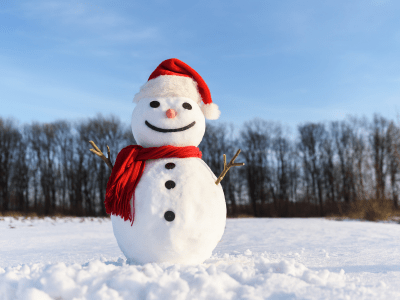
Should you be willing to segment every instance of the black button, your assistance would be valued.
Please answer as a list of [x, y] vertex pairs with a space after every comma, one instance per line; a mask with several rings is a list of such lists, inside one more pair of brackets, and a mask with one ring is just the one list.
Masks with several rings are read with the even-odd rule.
[[175, 215], [174, 212], [170, 211], [166, 211], [168, 212], [165, 212], [164, 217], [166, 221], [170, 222], [174, 220], [175, 219]]
[[167, 163], [165, 166], [166, 169], [171, 169], [175, 168], [175, 164], [173, 163]]
[[165, 183], [165, 187], [168, 189], [171, 189], [175, 187], [175, 185], [176, 185], [174, 181], [170, 180], [169, 180]]

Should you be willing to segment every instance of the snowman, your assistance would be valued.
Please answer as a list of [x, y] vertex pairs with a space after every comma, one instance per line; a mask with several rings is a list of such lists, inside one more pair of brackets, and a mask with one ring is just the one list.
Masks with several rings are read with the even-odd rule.
[[94, 147], [91, 151], [102, 157], [113, 170], [107, 185], [105, 204], [107, 213], [111, 214], [113, 229], [119, 247], [129, 261], [140, 264], [161, 262], [188, 264], [199, 264], [208, 259], [223, 235], [226, 222], [226, 206], [223, 190], [219, 182], [231, 166], [242, 165], [233, 163], [237, 153], [228, 166], [224, 155], [224, 171], [218, 179], [201, 158], [201, 153], [197, 147], [205, 134], [205, 118], [213, 120], [219, 118], [220, 112], [216, 104], [212, 102], [210, 91], [205, 82], [198, 73], [185, 63], [177, 59], [168, 59], [158, 66], [134, 98], [136, 105], [132, 114], [131, 128], [138, 145], [129, 146], [121, 150], [113, 168], [110, 160], [105, 157], [92, 141]]

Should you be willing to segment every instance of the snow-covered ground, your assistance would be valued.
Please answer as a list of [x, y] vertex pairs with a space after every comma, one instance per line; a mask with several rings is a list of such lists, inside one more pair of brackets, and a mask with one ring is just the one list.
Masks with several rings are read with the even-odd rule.
[[395, 223], [377, 223], [354, 221], [334, 221], [322, 219], [228, 219], [224, 236], [211, 257], [204, 264], [191, 266], [167, 264], [129, 265], [117, 246], [109, 219], [72, 218], [21, 220], [7, 217], [0, 220], [0, 299], [46, 300], [51, 299], [203, 299], [400, 299], [400, 225]]

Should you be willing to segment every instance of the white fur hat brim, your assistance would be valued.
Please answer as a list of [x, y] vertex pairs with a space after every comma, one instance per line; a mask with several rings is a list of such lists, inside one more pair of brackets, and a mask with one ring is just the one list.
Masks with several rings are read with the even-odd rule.
[[160, 97], [186, 97], [191, 99], [200, 104], [202, 100], [197, 88], [197, 83], [192, 79], [188, 77], [166, 75], [162, 75], [150, 80], [143, 85], [138, 93], [134, 97], [133, 102], [136, 103], [145, 98]]
[[186, 97], [191, 99], [198, 103], [201, 107], [201, 109], [206, 119], [215, 120], [219, 118], [220, 112], [217, 105], [213, 103], [203, 104], [202, 99], [197, 87], [197, 83], [191, 78], [182, 76], [168, 75], [162, 75], [148, 81], [141, 87], [139, 92], [134, 97], [133, 102], [138, 103], [141, 99], [157, 97]]

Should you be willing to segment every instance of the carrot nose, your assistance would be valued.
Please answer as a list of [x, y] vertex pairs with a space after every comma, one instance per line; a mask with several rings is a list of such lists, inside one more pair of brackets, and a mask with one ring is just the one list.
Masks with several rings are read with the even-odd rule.
[[171, 119], [176, 117], [177, 113], [174, 109], [169, 109], [166, 111], [166, 115], [168, 118], [172, 118]]

